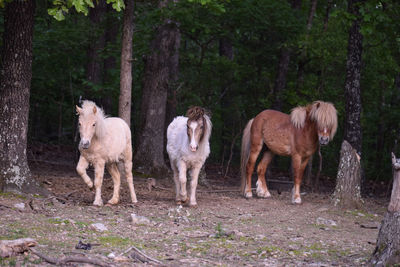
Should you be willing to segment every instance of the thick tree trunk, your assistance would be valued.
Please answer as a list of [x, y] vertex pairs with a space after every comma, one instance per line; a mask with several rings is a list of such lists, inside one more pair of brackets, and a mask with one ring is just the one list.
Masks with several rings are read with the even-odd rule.
[[360, 208], [362, 205], [361, 193], [360, 188], [361, 174], [360, 157], [355, 149], [345, 140], [344, 140], [341, 147], [339, 168], [338, 169], [336, 187], [332, 197], [334, 205], [343, 208]]
[[[89, 16], [90, 21], [91, 37], [91, 41], [87, 53], [88, 58], [86, 75], [88, 81], [95, 85], [101, 85], [103, 79], [102, 75], [103, 67], [103, 61], [101, 58], [99, 53], [104, 50], [105, 44], [105, 35], [103, 31], [99, 32], [99, 29], [103, 28], [101, 24], [103, 23], [105, 17], [106, 9], [106, 4], [104, 0], [94, 1], [95, 7], [90, 9]], [[91, 97], [95, 96], [87, 93], [85, 97]]]
[[26, 156], [29, 109], [29, 102], [32, 71], [32, 46], [35, 4], [35, 0], [27, 0], [25, 1], [13, 1], [6, 4], [4, 23], [2, 60], [0, 75], [0, 189], [7, 191], [31, 193], [48, 194], [47, 191], [41, 188], [31, 175]]
[[119, 109], [118, 111], [119, 117], [123, 119], [130, 127], [131, 117], [131, 108], [132, 86], [132, 50], [133, 42], [134, 20], [134, 0], [125, 0], [125, 6], [123, 23], [121, 60], [120, 81]]
[[[176, 56], [178, 52], [180, 44], [180, 34], [175, 22], [168, 20], [157, 29], [155, 38], [151, 43], [150, 48], [151, 54], [146, 58], [141, 109], [141, 130], [136, 140], [138, 145], [134, 160], [136, 166], [143, 171], [157, 175], [165, 174], [168, 170], [165, 164], [164, 155], [165, 143], [164, 139], [165, 131], [166, 108], [168, 91], [170, 87], [175, 75], [172, 71], [177, 69], [176, 65], [177, 61]], [[169, 1], [162, 1], [159, 6], [163, 6]]]
[[356, 150], [361, 157], [362, 136], [361, 125], [361, 109], [362, 111], [360, 82], [361, 82], [362, 45], [363, 37], [360, 31], [360, 25], [361, 19], [359, 11], [359, 3], [364, 2], [363, 0], [348, 0], [348, 12], [356, 16], [356, 18], [353, 22], [349, 32], [346, 69], [345, 92], [345, 102], [346, 100], [345, 111], [344, 140], [347, 140]]
[[390, 203], [389, 202], [388, 210], [380, 227], [376, 246], [370, 263], [374, 266], [394, 266], [400, 262], [400, 159], [396, 159], [395, 155], [392, 152], [392, 165], [394, 173], [393, 180], [393, 185]]

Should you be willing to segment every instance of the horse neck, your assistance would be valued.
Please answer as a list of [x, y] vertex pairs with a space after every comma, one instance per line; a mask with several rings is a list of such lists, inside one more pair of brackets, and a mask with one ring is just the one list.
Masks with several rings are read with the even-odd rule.
[[307, 138], [306, 139], [311, 141], [312, 142], [316, 145], [318, 144], [318, 127], [317, 122], [313, 121], [312, 122], [308, 116], [303, 127], [302, 132], [303, 136]]

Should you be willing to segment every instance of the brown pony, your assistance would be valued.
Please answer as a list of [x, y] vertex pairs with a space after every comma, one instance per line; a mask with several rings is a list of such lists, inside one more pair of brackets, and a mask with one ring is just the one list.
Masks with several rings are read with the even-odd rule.
[[294, 175], [294, 187], [292, 193], [292, 203], [297, 204], [301, 204], [300, 189], [304, 170], [310, 158], [315, 152], [319, 144], [326, 145], [329, 141], [333, 139], [337, 129], [337, 113], [335, 107], [330, 102], [316, 101], [311, 104], [294, 108], [289, 115], [273, 110], [265, 110], [249, 121], [243, 133], [241, 153], [241, 188], [243, 193], [246, 198], [252, 198], [251, 183], [251, 179], [257, 158], [265, 143], [267, 148], [257, 168], [258, 177], [256, 193], [258, 197], [266, 198], [271, 196], [268, 190], [265, 179], [265, 174], [268, 166], [275, 154], [283, 156], [291, 156]]

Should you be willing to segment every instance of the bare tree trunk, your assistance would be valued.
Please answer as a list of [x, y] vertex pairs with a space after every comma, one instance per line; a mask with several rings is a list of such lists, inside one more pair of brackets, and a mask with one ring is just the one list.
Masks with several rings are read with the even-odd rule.
[[[107, 13], [105, 35], [105, 43], [106, 47], [108, 46], [112, 46], [116, 44], [119, 27], [118, 21], [112, 18], [111, 13], [116, 11], [109, 5], [107, 5]], [[108, 89], [113, 82], [113, 77], [111, 74], [112, 70], [116, 68], [117, 65], [115, 56], [110, 55], [104, 59], [104, 84]], [[107, 97], [102, 98], [102, 104], [105, 109], [110, 113], [113, 108], [113, 102], [111, 98], [106, 90]]]
[[0, 189], [5, 191], [36, 193], [45, 195], [49, 193], [43, 188], [39, 186], [32, 176], [29, 168], [26, 154], [29, 110], [29, 103], [32, 72], [32, 46], [35, 4], [35, 0], [28, 0], [24, 1], [13, 1], [6, 4], [4, 20], [3, 46], [0, 76]]
[[[101, 85], [102, 79], [103, 61], [100, 56], [100, 51], [104, 50], [105, 44], [105, 37], [104, 33], [102, 29], [102, 24], [104, 20], [106, 12], [106, 5], [105, 0], [94, 1], [95, 7], [90, 9], [89, 15], [90, 23], [91, 35], [91, 42], [87, 51], [88, 60], [87, 65], [86, 72], [87, 80], [94, 85]], [[90, 95], [87, 91], [86, 97], [90, 96], [92, 99], [95, 95]]]
[[386, 213], [380, 227], [376, 246], [370, 262], [373, 266], [394, 266], [400, 262], [400, 159], [396, 159], [395, 155], [392, 153], [393, 181], [393, 185], [391, 197], [387, 212]]
[[361, 111], [362, 111], [360, 83], [361, 79], [362, 55], [362, 47], [363, 37], [360, 31], [360, 25], [361, 19], [359, 11], [360, 3], [364, 2], [364, 0], [348, 0], [348, 11], [357, 17], [353, 22], [349, 32], [346, 69], [345, 92], [345, 101], [346, 99], [345, 111], [344, 140], [347, 140], [356, 150], [361, 157], [362, 136], [361, 123]]
[[121, 60], [120, 81], [119, 109], [118, 111], [119, 117], [123, 119], [130, 127], [131, 117], [131, 108], [132, 86], [132, 50], [133, 42], [134, 20], [134, 0], [125, 0], [125, 6], [123, 23]]
[[[274, 98], [272, 105], [272, 109], [278, 110], [282, 110], [282, 100], [283, 90], [285, 89], [286, 85], [287, 74], [289, 69], [289, 65], [290, 61], [291, 53], [290, 49], [287, 47], [283, 47], [281, 50], [280, 55], [277, 74], [273, 90], [273, 94]], [[293, 9], [300, 9], [302, 1], [300, 0], [291, 0], [291, 5]]]
[[272, 104], [272, 109], [278, 110], [282, 110], [282, 97], [283, 91], [286, 86], [286, 82], [287, 74], [289, 68], [290, 58], [290, 52], [289, 48], [284, 47], [286, 48], [282, 48], [279, 60], [278, 71], [274, 86], [273, 91], [274, 100]]
[[[151, 54], [146, 58], [141, 109], [141, 128], [140, 133], [137, 138], [138, 147], [134, 159], [135, 164], [144, 171], [156, 175], [164, 174], [168, 169], [165, 164], [164, 156], [165, 142], [165, 130], [166, 108], [168, 91], [174, 78], [175, 74], [170, 71], [177, 70], [176, 64], [177, 64], [176, 56], [178, 52], [180, 44], [180, 34], [177, 26], [175, 22], [168, 20], [157, 29], [155, 38], [151, 43], [150, 48]], [[163, 1], [159, 4], [161, 8], [166, 5], [169, 1]]]
[[339, 168], [338, 169], [336, 187], [332, 197], [334, 205], [343, 208], [360, 208], [362, 204], [360, 185], [361, 177], [361, 171], [360, 158], [356, 150], [345, 140], [344, 140], [341, 147]]

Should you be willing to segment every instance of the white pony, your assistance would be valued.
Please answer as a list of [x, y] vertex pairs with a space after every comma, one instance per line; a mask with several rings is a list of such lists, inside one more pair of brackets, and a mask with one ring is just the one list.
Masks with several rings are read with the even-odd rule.
[[95, 172], [94, 187], [95, 185], [95, 199], [92, 205], [102, 206], [101, 190], [105, 166], [112, 177], [114, 184], [113, 196], [107, 203], [116, 205], [119, 201], [120, 179], [120, 174], [118, 169], [117, 162], [123, 160], [125, 168], [125, 173], [129, 187], [132, 202], [136, 204], [137, 200], [134, 189], [132, 173], [132, 155], [131, 132], [129, 127], [123, 119], [115, 117], [106, 118], [101, 108], [97, 107], [95, 102], [84, 100], [81, 108], [76, 106], [77, 115], [79, 115], [79, 130], [81, 139], [79, 144], [80, 158], [76, 168], [78, 173], [89, 187], [93, 188], [93, 183], [87, 174], [86, 170], [90, 164], [94, 166]]
[[205, 114], [205, 110], [200, 107], [191, 107], [187, 112], [187, 117], [181, 116], [176, 117], [169, 125], [167, 131], [167, 151], [169, 155], [172, 171], [173, 169], [173, 178], [175, 183], [176, 201], [177, 204], [187, 203], [188, 198], [187, 197], [186, 185], [187, 179], [187, 169], [191, 170], [191, 176], [190, 193], [189, 206], [196, 206], [197, 204], [195, 194], [200, 170], [210, 153], [209, 139], [211, 134], [212, 126], [209, 116]]

